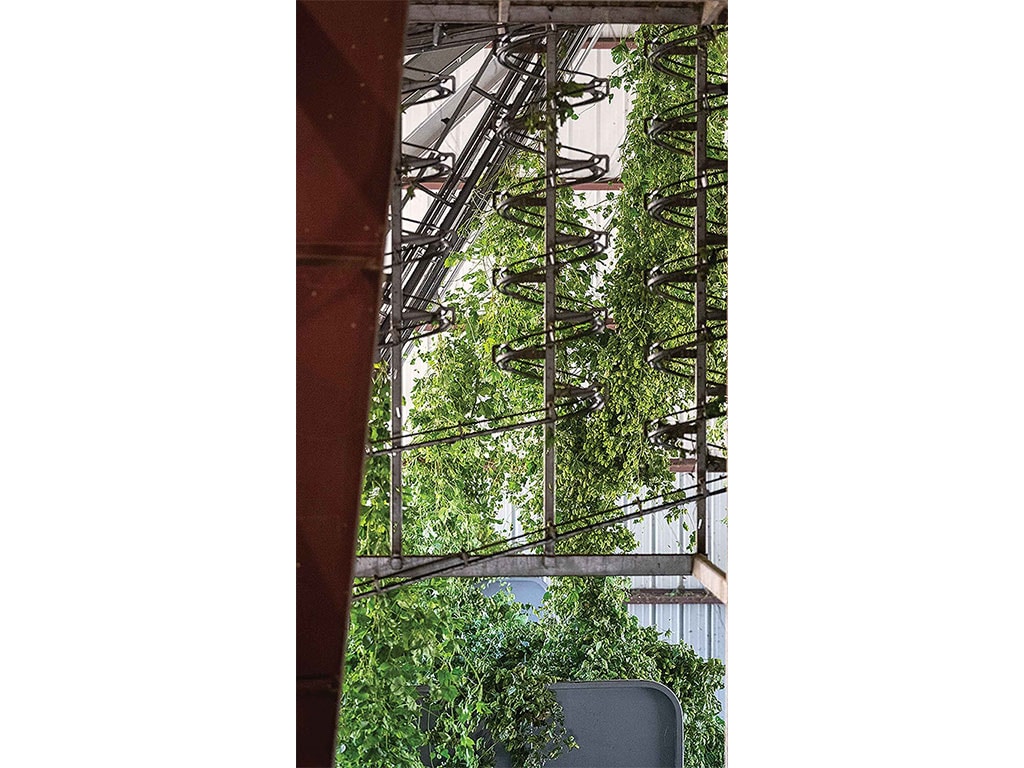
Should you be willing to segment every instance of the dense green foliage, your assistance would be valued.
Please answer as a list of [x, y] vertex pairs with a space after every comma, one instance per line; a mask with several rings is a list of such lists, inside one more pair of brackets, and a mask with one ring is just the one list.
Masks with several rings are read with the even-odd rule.
[[[641, 26], [635, 35], [636, 48], [631, 50], [624, 43], [612, 50], [613, 60], [624, 63], [623, 72], [612, 80], [627, 89], [632, 99], [625, 139], [620, 149], [623, 189], [617, 200], [612, 222], [618, 259], [604, 283], [607, 305], [615, 307], [617, 320], [621, 315], [619, 335], [623, 337], [623, 355], [646, 347], [650, 342], [693, 329], [693, 312], [646, 290], [645, 281], [650, 268], [695, 251], [693, 230], [675, 229], [655, 220], [646, 210], [647, 193], [695, 175], [693, 155], [673, 152], [650, 141], [644, 130], [650, 118], [663, 114], [672, 107], [695, 99], [692, 81], [669, 76], [653, 69], [642, 54], [663, 31], [663, 27]], [[723, 32], [712, 39], [708, 46], [708, 70], [723, 73], [727, 72], [727, 37]], [[727, 112], [722, 109], [708, 118], [708, 145], [726, 146]], [[725, 190], [716, 190], [708, 193], [708, 219], [727, 221]], [[726, 297], [725, 271], [719, 268], [709, 275], [708, 296]], [[722, 342], [709, 345], [709, 367], [726, 370], [726, 344]], [[692, 380], [674, 380], [685, 389], [685, 396], [667, 399], [661, 402], [681, 402], [692, 398]], [[722, 424], [712, 425], [712, 436], [721, 439]], [[656, 413], [660, 405], [644, 410], [645, 415]]]
[[[627, 579], [553, 578], [538, 623], [527, 622], [518, 606], [506, 597], [484, 598], [475, 579], [438, 579], [358, 602], [353, 608], [340, 723], [338, 766], [366, 768], [410, 768], [422, 765], [425, 749], [433, 765], [485, 767], [493, 760], [493, 746], [480, 737], [483, 728], [508, 749], [516, 766], [538, 767], [566, 744], [558, 706], [546, 685], [554, 681], [635, 678], [660, 681], [675, 691], [684, 707], [686, 768], [723, 765], [724, 736], [715, 695], [725, 673], [720, 661], [700, 659], [689, 646], [664, 642], [654, 629], [641, 627], [626, 609]], [[649, 342], [688, 329], [689, 314], [648, 292], [643, 281], [653, 263], [693, 248], [685, 233], [652, 222], [643, 207], [643, 193], [653, 186], [692, 175], [692, 160], [652, 147], [642, 130], [645, 119], [657, 106], [680, 96], [679, 85], [652, 71], [643, 58], [643, 41], [653, 29], [640, 29], [638, 50], [616, 49], [623, 84], [633, 94], [634, 106], [623, 147], [623, 193], [594, 209], [584, 209], [579, 196], [566, 189], [559, 196], [560, 216], [585, 223], [611, 214], [615, 233], [615, 256], [606, 263], [585, 265], [560, 277], [577, 298], [606, 306], [617, 328], [564, 345], [558, 362], [602, 383], [605, 407], [588, 417], [558, 422], [557, 431], [559, 521], [613, 506], [622, 496], [666, 489], [672, 480], [664, 452], [650, 446], [644, 435], [645, 423], [665, 413], [665, 403], [684, 401], [693, 386], [688, 380], [654, 371], [645, 360]], [[491, 347], [539, 328], [538, 308], [499, 293], [491, 286], [491, 270], [541, 253], [542, 235], [489, 213], [474, 224], [479, 231], [463, 254], [467, 276], [444, 300], [456, 310], [456, 327], [417, 348], [428, 373], [416, 382], [406, 424], [414, 431], [539, 407], [541, 386], [497, 369], [490, 358]], [[514, 503], [525, 528], [537, 526], [541, 516], [541, 430], [534, 428], [410, 451], [404, 459], [405, 552], [420, 554], [458, 551], [507, 537], [510, 532], [497, 513], [506, 502]], [[363, 554], [387, 554], [388, 466], [386, 457], [368, 461], [358, 549]], [[617, 525], [558, 544], [562, 552], [630, 552], [636, 545], [628, 526]], [[387, 392], [382, 375], [374, 392], [370, 440], [387, 435]], [[537, 170], [536, 159], [520, 154], [505, 169], [507, 185]], [[429, 734], [420, 728], [424, 710], [431, 712]], [[724, 72], [724, 39], [714, 49]]]
[[[715, 696], [723, 674], [721, 662], [699, 658], [688, 645], [665, 643], [654, 629], [641, 627], [626, 610], [627, 579], [554, 579], [538, 623], [527, 621], [519, 606], [503, 593], [486, 599], [473, 581], [452, 579], [414, 585], [388, 595], [355, 604], [341, 720], [339, 765], [408, 768], [422, 765], [421, 749], [428, 744], [435, 765], [478, 766], [493, 760], [493, 745], [479, 737], [483, 727], [508, 749], [514, 765], [536, 768], [565, 735], [558, 722], [558, 707], [546, 684], [564, 680], [644, 679], [662, 681], [678, 694], [685, 716], [687, 767], [722, 765], [723, 736]], [[433, 728], [428, 735], [418, 728], [424, 705], [432, 714]]]

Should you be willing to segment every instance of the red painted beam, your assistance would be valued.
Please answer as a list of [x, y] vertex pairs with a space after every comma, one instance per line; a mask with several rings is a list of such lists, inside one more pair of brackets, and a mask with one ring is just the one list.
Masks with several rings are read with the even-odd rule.
[[593, 46], [598, 50], [605, 50], [612, 49], [625, 42], [627, 48], [633, 51], [636, 47], [636, 43], [632, 37], [627, 38], [605, 37], [600, 37]]
[[671, 458], [669, 467], [670, 471], [676, 473], [695, 473], [696, 461], [692, 458]]
[[363, 460], [381, 278], [407, 6], [406, 0], [347, 0], [343, 2], [301, 2], [297, 4], [296, 77], [297, 114], [296, 139], [297, 346], [296, 391], [297, 528], [296, 629], [297, 695], [296, 766], [332, 767], [350, 602]]

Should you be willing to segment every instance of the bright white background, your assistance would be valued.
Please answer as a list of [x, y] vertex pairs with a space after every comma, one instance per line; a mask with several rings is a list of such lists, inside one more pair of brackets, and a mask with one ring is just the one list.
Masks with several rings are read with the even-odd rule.
[[[4, 102], [0, 151], [0, 340], [3, 392], [0, 402], [0, 584], [4, 626], [0, 684], [5, 712], [0, 765], [287, 766], [294, 758], [294, 306], [292, 258], [294, 201], [294, 26], [292, 5], [232, 3], [18, 5], [0, 21], [0, 80]], [[736, 2], [730, 31], [730, 760], [732, 766], [1006, 765], [1014, 761], [1024, 645], [1018, 613], [1020, 369], [1020, 138], [1018, 13], [1015, 6], [927, 3], [874, 5]]]

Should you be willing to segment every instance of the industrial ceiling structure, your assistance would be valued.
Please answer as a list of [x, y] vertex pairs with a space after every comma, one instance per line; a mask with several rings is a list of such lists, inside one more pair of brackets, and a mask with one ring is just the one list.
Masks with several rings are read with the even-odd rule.
[[[368, 599], [422, 578], [506, 575], [693, 575], [718, 601], [727, 602], [726, 575], [707, 558], [706, 502], [724, 491], [724, 455], [708, 442], [708, 417], [726, 397], [725, 373], [707, 369], [708, 345], [725, 337], [726, 307], [706, 293], [708, 274], [726, 264], [726, 223], [708, 217], [708, 195], [726, 184], [726, 151], [707, 142], [707, 115], [726, 106], [725, 73], [708, 72], [704, 28], [726, 24], [725, 3], [627, 0], [352, 0], [297, 3], [297, 766], [332, 766], [349, 606], [353, 599]], [[601, 406], [601, 388], [557, 366], [556, 347], [577, 335], [602, 332], [608, 317], [602, 308], [575, 302], [558, 291], [558, 276], [607, 248], [608, 233], [564, 222], [555, 215], [557, 189], [608, 181], [608, 155], [560, 144], [555, 113], [560, 103], [578, 107], [607, 97], [608, 81], [579, 70], [582, 60], [601, 38], [602, 24], [677, 24], [650, 52], [651, 65], [694, 84], [694, 101], [674, 106], [648, 128], [652, 141], [695, 157], [695, 177], [651, 193], [647, 211], [663, 224], [693, 231], [694, 253], [651, 271], [648, 288], [693, 313], [695, 332], [654, 345], [649, 362], [662, 370], [694, 377], [695, 398], [650, 427], [648, 438], [660, 446], [692, 456], [695, 483], [673, 493], [604, 511], [592, 519], [561, 520], [556, 506], [554, 433], [560, 420], [583, 416]], [[513, 374], [534, 379], [545, 393], [542, 409], [420, 434], [405, 433], [402, 415], [403, 365], [390, 365], [391, 436], [369, 448], [365, 444], [373, 360], [393, 360], [417, 336], [444, 332], [454, 320], [442, 293], [454, 276], [446, 258], [466, 246], [474, 217], [492, 204], [501, 217], [544, 232], [544, 252], [529, 264], [511, 265], [495, 276], [494, 289], [537, 307], [538, 332], [494, 348], [494, 363]], [[545, 432], [543, 527], [476, 551], [431, 555], [405, 552], [402, 541], [402, 454], [417, 447], [539, 425]], [[596, 528], [684, 505], [697, 506], [697, 549], [693, 554], [555, 555], [555, 544]], [[362, 465], [366, 453], [391, 456], [391, 554], [380, 558], [355, 558]], [[546, 171], [509, 189], [496, 189], [497, 174], [512, 152], [535, 152]], [[436, 106], [422, 122], [402, 127], [402, 111], [430, 102]], [[456, 154], [443, 148], [457, 125], [466, 137]], [[428, 201], [415, 216], [405, 214], [412, 193]], [[478, 62], [468, 78], [462, 73], [469, 61]]]

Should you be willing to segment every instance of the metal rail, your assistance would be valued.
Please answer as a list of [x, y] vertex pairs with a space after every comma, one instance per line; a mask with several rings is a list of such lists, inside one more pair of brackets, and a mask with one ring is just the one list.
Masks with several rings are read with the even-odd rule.
[[695, 363], [695, 394], [696, 412], [694, 441], [695, 445], [696, 475], [699, 498], [697, 502], [696, 553], [708, 555], [711, 532], [707, 522], [707, 505], [703, 494], [707, 487], [708, 457], [707, 434], [707, 271], [700, 257], [707, 247], [707, 172], [706, 161], [707, 139], [707, 113], [699, 108], [707, 88], [707, 51], [704, 36], [699, 36], [696, 55], [696, 100], [698, 105], [695, 138], [694, 157], [695, 174], [697, 178], [695, 214], [695, 247], [697, 267], [694, 294], [696, 352]]
[[721, 600], [705, 589], [672, 589], [640, 588], [631, 590], [627, 602], [631, 605], [654, 605], [721, 604]]
[[[555, 473], [556, 451], [555, 419], [556, 357], [556, 289], [558, 264], [556, 258], [557, 225], [556, 220], [556, 179], [558, 158], [557, 131], [558, 42], [553, 25], [547, 33], [545, 62], [547, 109], [545, 124], [545, 172], [544, 271], [545, 275], [543, 305], [544, 315], [544, 365], [543, 380], [546, 423], [543, 429], [544, 453], [542, 499], [545, 529], [554, 531], [556, 523], [555, 515], [556, 481]], [[546, 541], [543, 549], [546, 555], [554, 555], [554, 541]]]
[[[576, 518], [568, 522], [565, 528], [552, 530], [541, 528], [517, 536], [491, 543], [463, 552], [439, 556], [430, 563], [413, 566], [395, 563], [386, 584], [377, 579], [357, 581], [353, 589], [353, 600], [393, 591], [403, 586], [430, 578], [450, 576], [470, 565], [519, 553], [542, 545], [548, 541], [560, 542], [582, 534], [606, 528], [655, 513], [671, 511], [697, 500], [693, 485], [651, 498], [638, 500]], [[706, 492], [707, 497], [725, 493], [727, 488], [723, 487]]]
[[[451, 572], [448, 576], [463, 578], [480, 578], [510, 576], [554, 576], [683, 575], [691, 575], [693, 567], [692, 556], [684, 554], [628, 554], [620, 555], [509, 555], [474, 562]], [[385, 579], [398, 575], [412, 577], [425, 574], [429, 576], [438, 560], [434, 556], [405, 557], [400, 566], [390, 557], [361, 557], [356, 559], [355, 574], [356, 579]]]
[[571, 25], [609, 23], [655, 23], [693, 25], [701, 23], [705, 3], [701, 0], [556, 0], [506, 0], [503, 4], [497, 0], [411, 0], [409, 7], [410, 22], [519, 23], [535, 23]]

